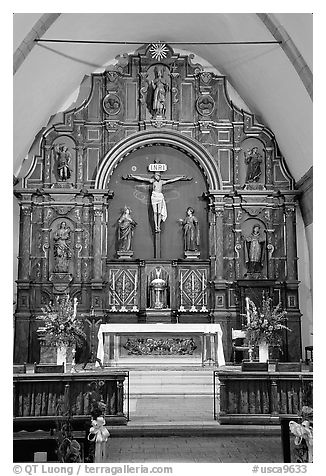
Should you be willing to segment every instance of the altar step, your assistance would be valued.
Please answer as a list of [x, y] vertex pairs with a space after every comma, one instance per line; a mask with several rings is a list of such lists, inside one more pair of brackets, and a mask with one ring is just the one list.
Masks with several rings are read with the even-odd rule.
[[195, 369], [172, 370], [168, 369], [162, 370], [148, 370], [144, 369], [140, 370], [136, 369], [130, 371], [130, 398], [143, 398], [150, 395], [152, 398], [164, 396], [167, 397], [181, 397], [185, 398], [196, 397], [209, 397], [213, 396], [213, 370], [208, 368], [202, 369]]

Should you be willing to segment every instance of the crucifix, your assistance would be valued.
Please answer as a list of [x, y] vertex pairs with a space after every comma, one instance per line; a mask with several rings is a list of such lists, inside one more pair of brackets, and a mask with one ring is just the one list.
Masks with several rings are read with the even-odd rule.
[[166, 220], [167, 216], [167, 209], [166, 204], [162, 190], [164, 185], [174, 182], [181, 181], [187, 181], [192, 180], [192, 177], [188, 177], [184, 175], [180, 176], [176, 176], [168, 179], [163, 180], [161, 177], [161, 173], [156, 171], [152, 177], [141, 176], [129, 174], [122, 178], [125, 180], [134, 180], [152, 184], [151, 201], [153, 211], [155, 230], [155, 258], [160, 258], [160, 242], [161, 222]]
[[90, 326], [90, 352], [88, 356], [86, 361], [83, 366], [83, 370], [85, 369], [88, 363], [91, 363], [93, 367], [95, 363], [99, 363], [99, 364], [102, 369], [104, 368], [102, 363], [100, 359], [97, 357], [96, 352], [95, 338], [96, 334], [96, 328], [102, 321], [100, 317], [98, 320], [93, 306], [91, 306], [90, 311], [89, 319], [87, 318], [85, 319], [86, 321]]

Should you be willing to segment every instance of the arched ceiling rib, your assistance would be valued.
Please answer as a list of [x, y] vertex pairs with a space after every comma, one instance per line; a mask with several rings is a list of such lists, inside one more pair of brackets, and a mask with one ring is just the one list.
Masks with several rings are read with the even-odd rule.
[[[224, 74], [250, 108], [274, 133], [294, 179], [298, 181], [312, 165], [312, 104], [310, 96], [297, 70], [279, 45], [225, 45], [221, 46], [205, 45], [195, 45], [186, 47], [206, 60]], [[47, 18], [33, 14], [16, 14], [14, 24], [15, 44], [20, 46], [28, 33], [28, 24], [36, 29], [29, 33], [34, 36], [36, 30], [44, 31], [43, 38], [60, 38], [123, 41], [138, 41], [151, 42], [159, 40], [169, 42], [180, 41], [270, 41], [275, 38], [261, 19], [255, 14], [80, 14], [47, 14]], [[85, 75], [97, 70], [117, 55], [134, 50], [131, 46], [115, 45], [36, 44], [21, 61], [14, 77], [14, 173], [18, 172], [35, 136], [47, 123], [49, 119], [78, 87]], [[287, 18], [279, 14], [276, 19], [286, 28], [288, 24], [290, 37], [297, 42], [297, 48], [307, 65], [311, 67], [310, 50], [306, 42], [312, 42], [311, 17], [307, 14], [288, 14]]]

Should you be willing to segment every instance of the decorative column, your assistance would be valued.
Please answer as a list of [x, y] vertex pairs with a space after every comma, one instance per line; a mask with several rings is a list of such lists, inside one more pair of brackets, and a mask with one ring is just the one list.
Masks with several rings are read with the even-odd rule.
[[223, 259], [223, 224], [224, 210], [224, 206], [222, 202], [214, 202], [214, 211], [216, 219], [215, 220], [215, 227], [216, 243], [215, 247], [216, 253], [215, 280], [219, 281], [223, 280], [223, 270], [224, 266]]
[[273, 222], [272, 218], [273, 214], [273, 209], [268, 207], [265, 211], [265, 216], [267, 228], [266, 231], [267, 253], [267, 275], [268, 279], [274, 279], [275, 274], [274, 265], [274, 259], [273, 255], [275, 247], [274, 246], [274, 241], [275, 229], [273, 226]]
[[91, 224], [90, 223], [90, 205], [86, 204], [83, 209], [83, 236], [82, 271], [82, 281], [88, 281], [89, 275], [90, 251]]
[[95, 197], [98, 198], [97, 202], [94, 206], [94, 216], [93, 239], [93, 254], [94, 252], [93, 261], [93, 282], [102, 282], [102, 246], [101, 241], [102, 235], [101, 231], [103, 211], [103, 204], [101, 200], [100, 202], [100, 197]]
[[214, 269], [214, 274], [216, 274], [215, 268], [216, 264], [216, 227], [215, 218], [214, 207], [212, 202], [210, 198], [209, 209], [208, 217], [209, 225], [209, 254], [211, 265], [211, 270], [212, 274]]
[[238, 197], [234, 197], [234, 219], [235, 225], [233, 230], [235, 235], [234, 241], [235, 245], [234, 247], [235, 255], [235, 275], [236, 279], [241, 279], [241, 274], [242, 268], [240, 264], [242, 255], [241, 251], [242, 247], [242, 238], [241, 221], [243, 212], [240, 206], [240, 201]]
[[295, 227], [296, 223], [295, 214], [295, 208], [294, 204], [290, 206], [286, 206], [285, 211], [285, 216], [286, 248], [286, 252], [287, 274], [287, 281], [295, 281], [297, 278], [297, 267], [296, 244], [296, 238]]
[[49, 280], [49, 258], [50, 238], [50, 233], [49, 222], [53, 214], [53, 208], [44, 207], [44, 213], [42, 233], [42, 249], [43, 253], [42, 260], [42, 280]]
[[82, 211], [81, 206], [77, 204], [75, 211], [76, 222], [77, 222], [75, 230], [75, 248], [77, 251], [75, 270], [75, 277], [76, 281], [81, 281], [82, 272], [81, 269], [81, 263], [82, 259], [81, 254], [83, 248], [82, 241], [82, 234], [83, 230], [81, 227], [81, 217]]
[[19, 246], [19, 260], [18, 275], [18, 279], [24, 281], [29, 281], [30, 277], [30, 249], [31, 227], [31, 217], [32, 209], [31, 204], [22, 204], [21, 207], [20, 232], [20, 236], [21, 238]]
[[146, 303], [147, 283], [145, 269], [145, 261], [140, 259], [139, 264], [139, 292], [138, 290], [139, 298], [139, 303], [138, 322], [142, 322], [146, 321]]
[[273, 147], [266, 147], [265, 151], [266, 155], [266, 186], [268, 189], [272, 189], [273, 187], [273, 172], [272, 168], [273, 166], [272, 162], [273, 154]]
[[[81, 186], [83, 183], [83, 152], [84, 154], [85, 147], [84, 147], [80, 145], [75, 148], [77, 157], [77, 171], [76, 178], [77, 176], [76, 184], [77, 186]], [[82, 126], [78, 126], [79, 128]]]
[[46, 187], [50, 186], [51, 182], [51, 160], [52, 146], [50, 145], [45, 145], [44, 148], [44, 187]]
[[179, 95], [178, 80], [179, 76], [180, 76], [177, 70], [177, 66], [174, 64], [175, 65], [171, 65], [171, 70], [170, 74], [171, 80], [171, 91], [172, 95], [171, 106], [171, 117], [172, 121], [178, 121], [179, 119], [180, 108], [179, 105], [179, 100], [178, 93]]
[[234, 184], [236, 188], [239, 188], [240, 186], [240, 178], [239, 174], [240, 166], [240, 161], [239, 157], [241, 150], [241, 148], [239, 147], [234, 147], [234, 165], [233, 174]]

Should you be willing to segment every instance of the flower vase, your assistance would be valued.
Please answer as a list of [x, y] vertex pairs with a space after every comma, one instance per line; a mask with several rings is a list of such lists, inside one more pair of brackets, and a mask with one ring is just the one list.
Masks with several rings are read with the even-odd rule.
[[64, 371], [66, 371], [67, 361], [67, 346], [63, 345], [57, 347], [57, 365], [62, 365], [63, 362], [64, 364]]
[[269, 356], [268, 353], [268, 345], [266, 341], [262, 341], [259, 345], [259, 362], [267, 362]]
[[73, 357], [74, 357], [73, 353], [74, 347], [69, 346], [65, 345], [60, 345], [62, 346], [57, 346], [57, 352], [56, 361], [58, 365], [62, 365], [63, 362], [64, 364], [64, 372], [70, 372], [73, 366]]

